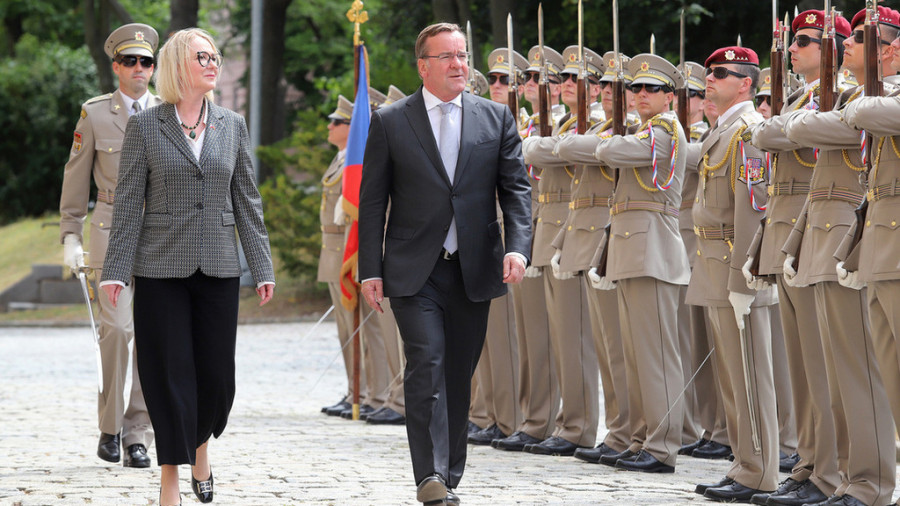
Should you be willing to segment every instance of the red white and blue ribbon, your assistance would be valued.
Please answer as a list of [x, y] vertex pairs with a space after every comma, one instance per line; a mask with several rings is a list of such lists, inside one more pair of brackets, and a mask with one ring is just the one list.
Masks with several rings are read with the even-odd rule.
[[862, 162], [864, 165], [867, 164], [868, 147], [866, 131], [862, 130], [860, 134], [860, 146]]
[[672, 137], [670, 156], [671, 161], [670, 166], [669, 175], [667, 179], [668, 184], [662, 185], [658, 178], [658, 168], [656, 150], [656, 139], [651, 123], [648, 127], [648, 131], [651, 142], [650, 146], [652, 157], [651, 161], [652, 169], [652, 181], [655, 187], [659, 190], [666, 190], [670, 188], [674, 179], [673, 177], [676, 163], [675, 154], [675, 136]]
[[766, 205], [760, 206], [756, 203], [753, 188], [752, 179], [750, 173], [750, 169], [746, 155], [743, 140], [739, 141], [744, 173], [744, 178], [745, 178], [748, 190], [750, 202], [752, 207], [755, 211], [765, 211]]

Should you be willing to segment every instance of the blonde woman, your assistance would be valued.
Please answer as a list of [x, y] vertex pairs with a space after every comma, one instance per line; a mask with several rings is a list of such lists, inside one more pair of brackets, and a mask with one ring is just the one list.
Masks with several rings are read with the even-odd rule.
[[212, 502], [214, 481], [208, 454], [208, 438], [222, 434], [235, 396], [234, 363], [240, 268], [235, 231], [236, 227], [263, 305], [273, 298], [274, 278], [268, 238], [250, 156], [250, 145], [245, 121], [240, 115], [215, 105], [212, 98], [223, 60], [210, 34], [195, 27], [174, 33], [159, 52], [156, 87], [163, 104], [133, 116], [127, 127], [122, 152], [109, 247], [105, 260], [101, 286], [115, 305], [123, 285], [135, 283], [134, 314], [140, 376], [157, 441], [157, 456], [161, 469], [160, 505], [180, 504], [178, 465], [190, 463], [192, 489], [202, 503]]

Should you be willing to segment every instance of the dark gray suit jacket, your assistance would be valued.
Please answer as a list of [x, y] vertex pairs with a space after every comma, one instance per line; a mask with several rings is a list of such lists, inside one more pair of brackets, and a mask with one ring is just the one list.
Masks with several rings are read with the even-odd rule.
[[155, 278], [185, 278], [199, 269], [210, 277], [239, 277], [241, 273], [235, 231], [236, 227], [255, 282], [275, 281], [268, 238], [263, 219], [262, 204], [250, 158], [250, 143], [245, 120], [236, 113], [210, 103], [207, 128], [199, 162], [195, 157], [182, 131], [173, 104], [165, 104], [145, 110], [131, 118], [126, 129], [115, 196], [112, 228], [103, 271], [103, 280], [130, 282], [132, 276]]
[[[507, 293], [501, 277], [504, 252], [517, 252], [529, 259], [531, 238], [531, 187], [526, 177], [517, 125], [508, 107], [463, 92], [460, 151], [454, 181], [448, 179], [428, 118], [421, 88], [417, 92], [373, 114], [364, 159], [359, 216], [359, 279], [382, 277], [386, 297], [412, 296], [422, 288], [437, 261], [452, 218], [456, 218], [460, 263], [467, 296], [472, 301], [484, 301]], [[503, 227], [497, 219], [496, 203], [498, 199], [503, 213]], [[388, 201], [391, 207], [386, 229], [385, 223]], [[500, 232], [505, 230], [505, 251]]]

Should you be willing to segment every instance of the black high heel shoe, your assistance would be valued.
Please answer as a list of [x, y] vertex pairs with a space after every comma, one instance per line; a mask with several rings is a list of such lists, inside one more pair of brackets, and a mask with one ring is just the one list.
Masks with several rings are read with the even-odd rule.
[[193, 473], [191, 476], [191, 486], [194, 493], [201, 503], [209, 503], [213, 501], [213, 490], [214, 480], [212, 472], [210, 467], [210, 474], [208, 479], [203, 481], [199, 481], [194, 478]]

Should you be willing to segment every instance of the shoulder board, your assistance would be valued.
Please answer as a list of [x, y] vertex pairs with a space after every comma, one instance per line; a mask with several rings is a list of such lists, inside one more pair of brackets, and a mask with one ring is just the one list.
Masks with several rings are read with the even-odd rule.
[[112, 93], [108, 93], [108, 94], [97, 96], [90, 99], [83, 104], [85, 106], [90, 104], [97, 103], [103, 101], [107, 101], [111, 99], [112, 95]]
[[657, 115], [651, 119], [651, 125], [655, 127], [661, 127], [665, 129], [667, 133], [672, 134], [675, 130], [675, 126], [672, 119], [661, 115]]
[[755, 111], [747, 112], [741, 115], [742, 121], [748, 126], [753, 125], [760, 122], [764, 119], [761, 114]]

